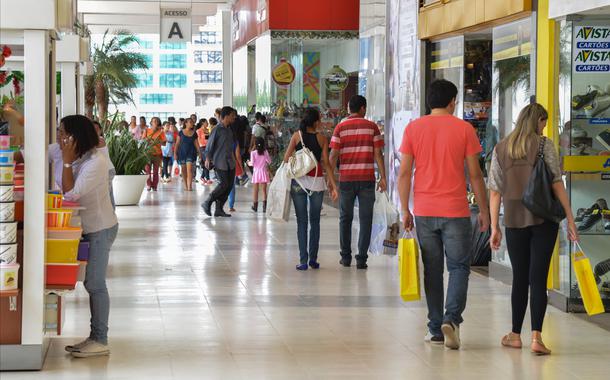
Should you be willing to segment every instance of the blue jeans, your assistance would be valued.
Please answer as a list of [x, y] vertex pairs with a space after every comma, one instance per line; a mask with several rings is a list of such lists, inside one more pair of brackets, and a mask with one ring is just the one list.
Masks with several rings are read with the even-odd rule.
[[[434, 335], [442, 335], [441, 324], [448, 322], [452, 322], [457, 325], [463, 323], [462, 314], [466, 305], [471, 258], [470, 254], [472, 231], [471, 217], [457, 218], [433, 217], [415, 217], [417, 235], [421, 249], [421, 255], [424, 268], [424, 285], [428, 309], [429, 331]], [[446, 301], [443, 306], [444, 286], [443, 280], [445, 255], [449, 274], [449, 278]]]
[[[291, 195], [295, 209], [297, 221], [297, 232], [300, 256], [300, 264], [306, 264], [309, 262], [317, 262], [320, 236], [320, 216], [322, 207], [324, 191], [313, 192], [309, 196], [294, 179], [291, 184]], [[309, 236], [309, 245], [308, 242], [308, 224], [310, 225]], [[309, 204], [309, 212], [308, 209], [308, 202]]]
[[355, 199], [358, 197], [360, 226], [358, 244], [358, 254], [355, 259], [359, 262], [366, 263], [368, 256], [368, 250], [370, 245], [374, 203], [375, 201], [375, 181], [364, 181], [362, 182], [340, 182], [339, 186], [340, 192], [340, 242], [341, 250], [340, 254], [344, 261], [351, 262], [352, 258], [352, 251], [351, 247], [352, 237], [352, 226], [354, 211]]
[[236, 188], [236, 181], [238, 178], [239, 177], [235, 177], [232, 185], [232, 189], [230, 193], [228, 198], [229, 206], [232, 210], [233, 209], [235, 204]]
[[117, 236], [119, 224], [110, 228], [93, 233], [86, 234], [82, 237], [89, 242], [89, 260], [86, 267], [86, 274], [84, 285], [90, 297], [90, 308], [91, 318], [90, 322], [91, 330], [89, 338], [103, 344], [107, 344], [108, 338], [107, 338], [109, 314], [110, 303], [109, 302], [109, 296], [106, 284], [106, 275], [109, 258], [109, 254], [111, 247]]

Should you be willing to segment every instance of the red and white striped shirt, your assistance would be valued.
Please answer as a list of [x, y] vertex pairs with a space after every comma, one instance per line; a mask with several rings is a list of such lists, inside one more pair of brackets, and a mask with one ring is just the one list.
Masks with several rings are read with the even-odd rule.
[[376, 124], [363, 118], [355, 117], [349, 117], [336, 126], [330, 143], [330, 148], [339, 151], [339, 157], [340, 165], [339, 169], [340, 175], [339, 182], [375, 181], [375, 167], [374, 148], [383, 148], [384, 142], [378, 127]]

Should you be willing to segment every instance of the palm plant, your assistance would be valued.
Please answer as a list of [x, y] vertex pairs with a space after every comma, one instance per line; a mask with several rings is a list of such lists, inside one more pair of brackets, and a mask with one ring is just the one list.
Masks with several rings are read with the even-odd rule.
[[109, 155], [116, 171], [116, 175], [139, 175], [143, 173], [147, 164], [151, 162], [152, 154], [152, 147], [156, 141], [145, 139], [139, 141], [135, 140], [120, 118], [117, 112], [113, 117], [108, 119], [104, 134], [104, 138], [109, 151]]
[[143, 54], [132, 52], [126, 50], [131, 44], [139, 44], [139, 39], [128, 31], [121, 30], [112, 35], [106, 30], [103, 37], [102, 44], [95, 46], [92, 54], [93, 74], [86, 79], [85, 86], [85, 95], [86, 113], [88, 117], [93, 118], [94, 106], [97, 106], [97, 115], [100, 120], [106, 120], [110, 100], [115, 104], [133, 102], [132, 95], [132, 88], [136, 87], [138, 79], [134, 71], [140, 69], [147, 69], [148, 65]]

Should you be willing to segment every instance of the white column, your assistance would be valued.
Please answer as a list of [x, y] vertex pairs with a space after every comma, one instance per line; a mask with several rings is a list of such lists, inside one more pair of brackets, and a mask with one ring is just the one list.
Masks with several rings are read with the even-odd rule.
[[223, 105], [227, 105], [232, 106], [233, 102], [233, 88], [232, 57], [233, 56], [232, 47], [233, 38], [232, 31], [232, 11], [228, 10], [221, 11], [222, 17], [222, 32], [223, 66]]
[[61, 78], [61, 107], [60, 118], [77, 113], [77, 83], [76, 78], [77, 72], [76, 63], [70, 62], [65, 62], [60, 64]]
[[25, 88], [29, 89], [25, 106], [25, 156], [27, 168], [25, 172], [25, 205], [23, 275], [22, 334], [22, 345], [42, 345], [43, 339], [45, 268], [46, 234], [46, 198], [48, 171], [47, 149], [48, 141], [48, 130], [54, 122], [55, 98], [49, 75], [54, 65], [54, 57], [51, 53], [51, 44], [48, 30], [25, 30], [24, 35], [24, 54]]

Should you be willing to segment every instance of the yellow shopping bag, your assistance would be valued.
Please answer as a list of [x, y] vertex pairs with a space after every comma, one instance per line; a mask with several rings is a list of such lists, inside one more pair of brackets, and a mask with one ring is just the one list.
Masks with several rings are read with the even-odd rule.
[[400, 285], [400, 296], [405, 301], [416, 301], [421, 299], [420, 283], [419, 278], [419, 248], [416, 240], [411, 233], [409, 238], [405, 238], [405, 235], [399, 240], [398, 247]]
[[585, 254], [579, 244], [575, 241], [575, 248], [572, 258], [573, 267], [577, 280], [584, 306], [589, 316], [604, 313], [604, 307], [594, 276], [590, 261]]

